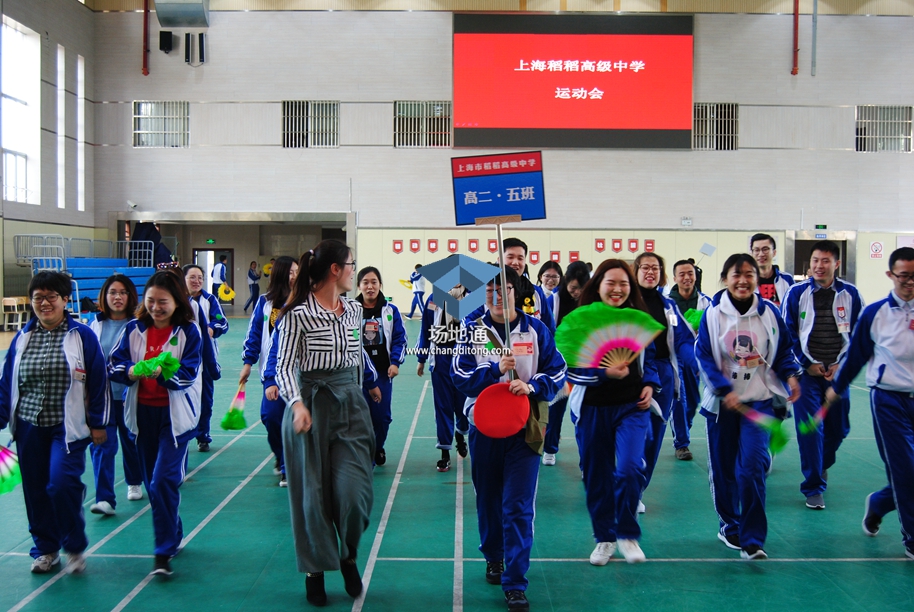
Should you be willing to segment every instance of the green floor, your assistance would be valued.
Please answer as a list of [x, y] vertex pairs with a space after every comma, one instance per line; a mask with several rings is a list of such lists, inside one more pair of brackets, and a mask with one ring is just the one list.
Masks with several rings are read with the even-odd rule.
[[[568, 420], [557, 466], [541, 468], [537, 500], [536, 531], [528, 594], [534, 610], [724, 611], [769, 610], [779, 611], [914, 610], [914, 563], [905, 561], [896, 514], [889, 515], [876, 539], [863, 536], [860, 525], [865, 495], [884, 485], [885, 474], [875, 446], [865, 390], [857, 386], [852, 393], [852, 432], [839, 452], [839, 463], [830, 470], [825, 512], [806, 510], [798, 486], [801, 478], [795, 442], [778, 457], [768, 481], [769, 562], [745, 562], [716, 539], [717, 523], [709, 493], [703, 417], [697, 418], [693, 431], [694, 462], [675, 461], [668, 441], [646, 495], [642, 545], [649, 562], [632, 566], [619, 562], [595, 568], [586, 561], [594, 545]], [[118, 485], [119, 504], [114, 518], [86, 514], [90, 546], [87, 572], [79, 576], [30, 574], [30, 540], [20, 489], [0, 498], [0, 610], [270, 610], [307, 607], [302, 576], [295, 569], [285, 490], [277, 487], [263, 427], [259, 423], [259, 388], [250, 385], [247, 416], [251, 428], [242, 432], [217, 432], [211, 453], [190, 452], [190, 477], [182, 489], [181, 513], [188, 543], [173, 563], [175, 574], [168, 582], [146, 577], [152, 565], [152, 524], [147, 502], [127, 502], [124, 483]], [[371, 523], [361, 546], [359, 560], [367, 588], [363, 602], [347, 598], [339, 574], [328, 574], [329, 609], [394, 611], [413, 610], [505, 610], [500, 588], [484, 582], [468, 461], [454, 461], [455, 467], [443, 474], [436, 472], [435, 425], [429, 375], [419, 379], [411, 357], [395, 383], [394, 420], [387, 448], [388, 464], [375, 470], [375, 500]], [[215, 427], [234, 394], [246, 321], [231, 319], [232, 330], [221, 343], [223, 378], [216, 386]], [[93, 502], [91, 468], [85, 476], [89, 489], [85, 509]], [[411, 339], [416, 337], [418, 322], [407, 323]]]

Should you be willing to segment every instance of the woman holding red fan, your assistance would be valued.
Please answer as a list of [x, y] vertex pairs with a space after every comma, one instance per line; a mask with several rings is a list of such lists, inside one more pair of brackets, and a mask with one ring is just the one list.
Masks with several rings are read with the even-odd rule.
[[767, 519], [765, 511], [765, 480], [770, 461], [768, 431], [746, 419], [737, 409], [742, 403], [763, 414], [774, 415], [772, 399], [775, 395], [786, 397], [785, 383], [792, 390], [787, 400], [792, 402], [799, 398], [800, 390], [798, 380], [802, 370], [792, 351], [789, 333], [776, 305], [756, 294], [759, 272], [758, 264], [750, 254], [733, 254], [724, 264], [720, 279], [727, 287], [715, 295], [700, 324], [695, 351], [704, 385], [700, 412], [706, 417], [712, 498], [721, 523], [718, 537], [729, 549], [740, 550], [743, 559], [766, 559], [767, 555], [763, 548], [767, 533]]
[[[570, 368], [568, 377], [574, 386], [567, 405], [577, 417], [577, 425], [587, 503], [591, 518], [596, 545], [589, 562], [594, 565], [606, 565], [617, 547], [628, 563], [645, 561], [645, 556], [638, 542], [642, 533], [636, 517], [639, 499], [644, 483], [644, 442], [650, 426], [648, 409], [660, 383], [654, 363], [654, 349], [651, 343], [634, 362], [603, 368]], [[599, 302], [621, 309], [632, 308], [647, 312], [636, 281], [627, 262], [612, 259], [602, 262], [581, 292], [580, 307]]]

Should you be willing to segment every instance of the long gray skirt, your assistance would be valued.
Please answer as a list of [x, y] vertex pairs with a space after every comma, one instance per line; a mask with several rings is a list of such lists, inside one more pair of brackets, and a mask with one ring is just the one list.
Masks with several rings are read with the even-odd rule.
[[362, 533], [367, 529], [373, 501], [372, 475], [375, 440], [368, 407], [359, 385], [359, 368], [348, 368], [343, 370], [302, 372], [300, 378], [302, 397], [312, 416], [312, 427], [307, 433], [294, 434], [292, 407], [287, 407], [281, 424], [292, 528], [299, 572], [315, 572], [339, 570], [341, 560], [355, 558]]

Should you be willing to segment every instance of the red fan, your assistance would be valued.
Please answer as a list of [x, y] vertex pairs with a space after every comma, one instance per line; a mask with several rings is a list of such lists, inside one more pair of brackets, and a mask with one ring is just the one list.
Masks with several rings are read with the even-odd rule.
[[495, 438], [504, 438], [517, 434], [526, 424], [531, 410], [527, 396], [513, 394], [509, 389], [509, 383], [498, 383], [486, 388], [477, 398], [473, 413], [475, 425], [480, 432], [488, 437]]

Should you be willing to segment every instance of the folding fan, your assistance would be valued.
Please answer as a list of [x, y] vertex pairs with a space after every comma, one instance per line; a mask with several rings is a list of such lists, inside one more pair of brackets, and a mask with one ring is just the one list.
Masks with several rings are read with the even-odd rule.
[[823, 404], [814, 415], [810, 415], [807, 420], [798, 422], [798, 429], [801, 434], [806, 435], [810, 434], [816, 431], [826, 417], [829, 409], [829, 404]]
[[0, 494], [8, 493], [14, 489], [16, 485], [21, 483], [22, 479], [17, 455], [8, 448], [0, 446]]
[[705, 311], [704, 309], [688, 309], [686, 312], [682, 313], [683, 318], [687, 321], [694, 331], [697, 332], [699, 328], [701, 319]]
[[787, 445], [789, 441], [789, 437], [787, 433], [784, 429], [782, 420], [773, 416], [762, 413], [741, 403], [737, 405], [736, 410], [756, 425], [770, 434], [769, 445], [769, 449], [773, 455], [782, 451]]
[[633, 308], [616, 308], [599, 302], [576, 309], [564, 317], [556, 332], [556, 345], [570, 367], [601, 368], [632, 363], [639, 353], [654, 340], [666, 327], [647, 313]]

